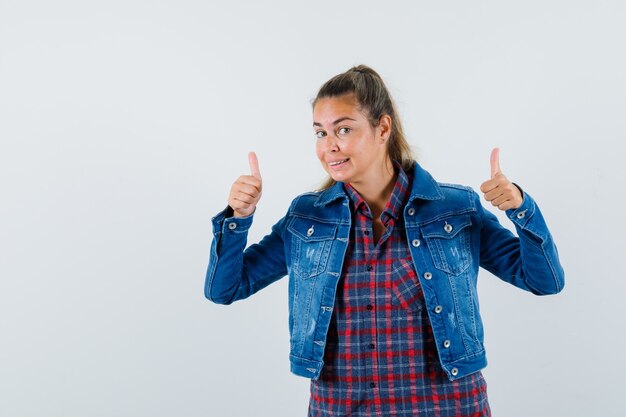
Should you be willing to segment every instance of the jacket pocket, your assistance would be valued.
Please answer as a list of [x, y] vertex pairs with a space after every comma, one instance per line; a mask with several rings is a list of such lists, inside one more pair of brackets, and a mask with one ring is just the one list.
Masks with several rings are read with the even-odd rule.
[[462, 215], [458, 216], [452, 216], [429, 223], [421, 228], [422, 234], [428, 245], [435, 267], [449, 274], [458, 275], [467, 269], [471, 263], [472, 259], [470, 243], [470, 231], [471, 221], [469, 215]]
[[331, 247], [337, 231], [337, 225], [306, 218], [295, 217], [290, 220], [287, 229], [292, 235], [291, 255], [292, 267], [295, 273], [302, 278], [309, 278], [318, 275], [326, 270], [327, 263]]

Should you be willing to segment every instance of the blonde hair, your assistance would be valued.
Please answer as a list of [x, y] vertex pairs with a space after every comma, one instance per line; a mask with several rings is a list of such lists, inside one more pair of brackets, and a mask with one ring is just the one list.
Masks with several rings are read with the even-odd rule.
[[[360, 110], [366, 115], [372, 127], [376, 127], [382, 115], [389, 115], [391, 119], [391, 133], [388, 141], [387, 150], [390, 160], [398, 162], [404, 171], [408, 171], [413, 166], [414, 160], [413, 152], [407, 140], [402, 127], [395, 104], [387, 88], [379, 74], [371, 68], [365, 65], [359, 65], [351, 68], [345, 72], [337, 75], [325, 82], [319, 90], [316, 97], [312, 102], [313, 109], [318, 100], [324, 98], [341, 96], [347, 94], [354, 94]], [[329, 176], [322, 184], [318, 191], [323, 191], [333, 186], [337, 182]]]

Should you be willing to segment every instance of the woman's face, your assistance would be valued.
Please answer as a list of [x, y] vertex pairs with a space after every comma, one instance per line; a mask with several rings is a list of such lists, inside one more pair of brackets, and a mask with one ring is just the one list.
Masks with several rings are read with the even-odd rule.
[[384, 116], [377, 127], [372, 127], [366, 116], [360, 112], [353, 94], [342, 95], [342, 96], [323, 98], [317, 101], [313, 110], [313, 125], [317, 139], [316, 146], [317, 155], [323, 167], [334, 180], [354, 184], [372, 179], [378, 176], [387, 161], [386, 144], [390, 130], [390, 120], [388, 116]]

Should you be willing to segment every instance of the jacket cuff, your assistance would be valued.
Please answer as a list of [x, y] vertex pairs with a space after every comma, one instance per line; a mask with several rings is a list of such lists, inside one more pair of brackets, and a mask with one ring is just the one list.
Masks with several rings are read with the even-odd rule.
[[513, 184], [519, 188], [522, 193], [523, 201], [521, 205], [516, 209], [509, 209], [505, 211], [506, 214], [511, 221], [516, 225], [523, 229], [532, 217], [536, 209], [536, 205], [534, 199], [527, 193], [523, 192], [521, 188], [517, 184]]
[[226, 208], [213, 217], [211, 220], [213, 227], [213, 235], [232, 233], [247, 233], [252, 224], [254, 212], [248, 216], [244, 217], [236, 217], [232, 216], [233, 210], [229, 207]]

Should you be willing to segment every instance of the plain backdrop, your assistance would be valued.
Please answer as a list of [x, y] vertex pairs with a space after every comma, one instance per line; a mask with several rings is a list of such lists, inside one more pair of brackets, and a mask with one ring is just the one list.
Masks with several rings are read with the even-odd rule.
[[[258, 241], [285, 212], [293, 196], [317, 187], [325, 175], [315, 155], [310, 102], [322, 82], [360, 62], [371, 66], [381, 74], [395, 98], [407, 132], [421, 164], [439, 180], [478, 187], [489, 175], [489, 152], [499, 145], [502, 171], [537, 200], [555, 238], [566, 274], [566, 289], [557, 296], [535, 297], [481, 271], [479, 287], [489, 363], [484, 372], [494, 416], [623, 416], [625, 358], [624, 199], [626, 120], [626, 3], [618, 0], [562, 1], [239, 1], [161, 0], [53, 1], [0, 0], [0, 417], [201, 416], [305, 416], [308, 408], [309, 380], [290, 374], [286, 278], [232, 306], [218, 306], [204, 299], [203, 287], [211, 240], [210, 218], [224, 207], [231, 184], [237, 176], [248, 173], [247, 151], [257, 151], [265, 188], [248, 241]], [[499, 213], [503, 225], [513, 225]]]

